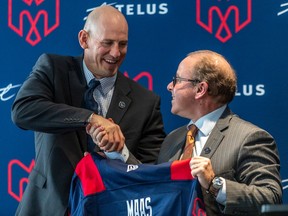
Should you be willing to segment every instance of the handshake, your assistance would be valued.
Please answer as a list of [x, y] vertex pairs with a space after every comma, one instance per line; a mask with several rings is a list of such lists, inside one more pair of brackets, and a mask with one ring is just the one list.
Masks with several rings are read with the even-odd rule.
[[[119, 126], [120, 125], [115, 124], [111, 118], [107, 119], [101, 116], [94, 114], [92, 114], [89, 119], [89, 123], [86, 127], [86, 131], [88, 135], [90, 135], [93, 140], [93, 141], [100, 149], [101, 150], [105, 152], [118, 152], [120, 153], [124, 147], [125, 143], [125, 138]], [[83, 154], [86, 155], [87, 153]]]

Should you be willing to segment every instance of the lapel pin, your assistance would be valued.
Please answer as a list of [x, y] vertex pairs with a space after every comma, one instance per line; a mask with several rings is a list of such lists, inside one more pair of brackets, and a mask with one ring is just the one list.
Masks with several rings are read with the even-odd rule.
[[126, 106], [125, 102], [121, 101], [120, 101], [118, 105], [118, 107], [122, 109], [126, 107]]
[[205, 154], [209, 154], [211, 152], [211, 148], [210, 147], [206, 147], [205, 149], [204, 147], [204, 152]]

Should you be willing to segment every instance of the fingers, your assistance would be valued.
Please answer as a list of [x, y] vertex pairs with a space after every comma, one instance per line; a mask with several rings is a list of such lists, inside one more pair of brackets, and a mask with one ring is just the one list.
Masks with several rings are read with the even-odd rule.
[[211, 161], [209, 158], [198, 156], [194, 156], [190, 161], [190, 163], [191, 173], [193, 177], [197, 177], [198, 178], [201, 185], [203, 187], [207, 189], [209, 185], [209, 184], [215, 175], [215, 174], [212, 167]]
[[118, 125], [115, 125], [115, 127], [111, 132], [108, 128], [108, 132], [102, 137], [101, 136], [101, 140], [99, 144], [100, 149], [108, 152], [115, 151], [120, 152], [123, 148], [125, 140], [123, 135]]
[[208, 166], [212, 166], [211, 164], [211, 160], [208, 158], [200, 156], [197, 156], [193, 157], [190, 161], [190, 166], [193, 166], [190, 168], [194, 167], [192, 168], [200, 168], [202, 167], [207, 168]]
[[112, 118], [108, 118], [108, 120], [112, 122], [113, 124], [114, 122]]
[[90, 130], [92, 125], [89, 123], [86, 127], [86, 133], [89, 134], [89, 130]]
[[92, 137], [93, 141], [93, 142], [97, 144], [102, 138], [105, 134], [106, 132], [103, 127], [94, 125], [90, 125], [89, 128], [87, 125], [86, 130], [86, 132]]
[[92, 138], [94, 142], [98, 145], [101, 150], [106, 151], [116, 151], [120, 152], [123, 148], [124, 147], [125, 139], [123, 134], [120, 128], [117, 124], [115, 124], [111, 118], [107, 119], [106, 119], [102, 117], [98, 117], [97, 119], [97, 123], [92, 123], [87, 125], [86, 127], [86, 131]]

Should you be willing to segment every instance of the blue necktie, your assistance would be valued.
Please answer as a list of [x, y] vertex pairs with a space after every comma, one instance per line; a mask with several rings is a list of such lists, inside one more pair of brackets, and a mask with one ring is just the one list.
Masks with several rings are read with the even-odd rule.
[[[93, 93], [95, 89], [100, 83], [98, 80], [93, 79], [89, 82], [88, 87], [84, 95], [85, 107], [86, 108], [92, 111], [97, 114], [98, 114], [98, 105], [93, 96]], [[87, 138], [87, 146], [88, 152], [92, 152], [94, 150], [95, 146], [95, 145], [90, 135], [88, 135]]]
[[88, 89], [86, 91], [84, 96], [85, 104], [85, 108], [90, 109], [88, 110], [94, 111], [97, 115], [98, 113], [98, 105], [93, 96], [93, 93], [95, 89], [100, 83], [98, 80], [93, 79], [89, 82], [88, 87]]

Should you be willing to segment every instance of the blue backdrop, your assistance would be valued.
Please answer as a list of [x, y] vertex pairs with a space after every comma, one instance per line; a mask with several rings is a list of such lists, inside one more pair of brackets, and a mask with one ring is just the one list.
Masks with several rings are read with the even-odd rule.
[[[256, 124], [270, 132], [276, 140], [280, 152], [281, 166], [281, 173], [283, 180], [284, 202], [288, 203], [287, 193], [288, 177], [286, 126], [288, 105], [287, 87], [288, 71], [287, 45], [288, 31], [288, 0], [181, 0], [125, 0], [113, 1], [106, 1], [117, 8], [127, 17], [129, 25], [129, 44], [127, 57], [121, 68], [122, 72], [159, 94], [162, 99], [161, 109], [163, 114], [166, 133], [188, 121], [170, 113], [171, 96], [166, 87], [173, 77], [179, 63], [189, 52], [200, 49], [210, 49], [225, 55], [234, 67], [238, 75], [238, 92], [230, 108], [243, 118]], [[12, 103], [19, 88], [29, 73], [36, 60], [41, 53], [46, 52], [67, 55], [78, 55], [82, 53], [77, 37], [78, 32], [83, 26], [85, 17], [91, 9], [104, 3], [98, 0], [0, 0], [0, 39], [1, 54], [0, 63], [2, 67], [0, 77], [0, 112], [1, 118], [0, 143], [0, 215], [13, 215], [27, 183], [27, 176], [34, 164], [34, 142], [33, 132], [21, 130], [11, 123], [10, 112]]]

